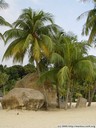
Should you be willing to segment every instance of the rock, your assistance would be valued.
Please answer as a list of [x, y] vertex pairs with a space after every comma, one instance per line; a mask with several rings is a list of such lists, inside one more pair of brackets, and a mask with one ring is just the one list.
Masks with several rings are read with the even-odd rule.
[[42, 85], [42, 82], [41, 84], [38, 82], [37, 82], [39, 78], [38, 74], [36, 72], [34, 73], [28, 74], [20, 80], [16, 82], [15, 87], [16, 88], [28, 88], [38, 90], [43, 93], [43, 96], [44, 94], [47, 99], [48, 106], [49, 104], [50, 106], [51, 102], [56, 102], [57, 97], [56, 90], [56, 88], [55, 90], [51, 83], [52, 82], [48, 81], [44, 82], [45, 91]]
[[87, 101], [87, 99], [80, 97], [79, 97], [76, 104], [76, 108], [86, 107]]
[[40, 109], [43, 105], [45, 100], [44, 97], [44, 96], [40, 91], [32, 89], [26, 88], [15, 88], [11, 90], [11, 92], [10, 90], [8, 94], [3, 97], [1, 104], [2, 104], [2, 108], [5, 109], [14, 109], [18, 108], [30, 110], [36, 110]]

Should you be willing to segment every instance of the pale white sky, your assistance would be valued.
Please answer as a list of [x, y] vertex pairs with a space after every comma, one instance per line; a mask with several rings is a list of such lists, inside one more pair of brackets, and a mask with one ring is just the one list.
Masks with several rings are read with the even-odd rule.
[[[22, 11], [22, 9], [30, 7], [35, 10], [42, 10], [46, 12], [52, 13], [54, 16], [55, 23], [62, 27], [66, 32], [71, 31], [78, 36], [78, 39], [81, 40], [87, 39], [87, 37], [82, 37], [81, 34], [83, 25], [86, 19], [86, 18], [83, 19], [79, 21], [76, 20], [77, 17], [82, 13], [93, 8], [93, 4], [91, 2], [87, 3], [82, 3], [78, 1], [80, 0], [4, 0], [9, 4], [9, 8], [5, 10], [0, 10], [0, 15], [4, 17], [7, 21], [11, 22], [11, 23], [15, 21], [21, 13]], [[3, 64], [9, 66], [13, 64], [11, 59], [7, 61], [1, 61], [2, 59], [2, 57], [7, 46], [5, 47], [4, 48], [4, 44], [1, 40], [0, 43], [0, 64]], [[96, 49], [93, 49], [88, 52], [91, 54], [92, 54], [96, 55]], [[4, 32], [7, 28], [3, 27], [0, 26], [0, 31]], [[24, 62], [24, 64], [28, 64], [27, 59], [25, 59]]]

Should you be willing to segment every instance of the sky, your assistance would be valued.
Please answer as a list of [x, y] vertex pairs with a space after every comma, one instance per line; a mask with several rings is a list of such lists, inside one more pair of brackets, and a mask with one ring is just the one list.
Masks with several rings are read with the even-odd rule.
[[[94, 6], [91, 2], [87, 2], [83, 3], [78, 0], [4, 0], [9, 4], [9, 8], [0, 10], [0, 15], [4, 17], [8, 22], [13, 23], [19, 16], [22, 12], [22, 9], [28, 8], [30, 7], [35, 10], [43, 10], [44, 12], [48, 12], [52, 14], [54, 16], [54, 20], [56, 24], [57, 24], [63, 28], [65, 32], [72, 32], [78, 36], [78, 40], [86, 40], [88, 37], [81, 36], [82, 29], [84, 24], [86, 20], [86, 17], [78, 21], [77, 18], [78, 16], [84, 12], [93, 8]], [[8, 46], [4, 46], [4, 42], [0, 41], [0, 64], [1, 64], [9, 66], [13, 65], [12, 59], [7, 60], [2, 62], [2, 59], [4, 52]], [[90, 49], [89, 51], [89, 55], [90, 54], [96, 55], [96, 49]], [[0, 30], [2, 33], [8, 28], [3, 27], [0, 26]], [[28, 63], [27, 58], [25, 58], [23, 65], [24, 63], [24, 65]]]

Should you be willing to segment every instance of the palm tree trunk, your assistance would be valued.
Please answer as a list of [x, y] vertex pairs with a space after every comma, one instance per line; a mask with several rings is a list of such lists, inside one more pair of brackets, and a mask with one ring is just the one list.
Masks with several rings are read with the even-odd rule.
[[57, 98], [57, 105], [58, 103], [57, 107], [60, 108], [60, 97], [58, 85], [56, 85]]
[[[43, 92], [45, 99], [45, 109], [48, 110], [48, 102], [46, 90], [44, 84], [43, 85]], [[37, 72], [39, 77], [40, 77], [40, 70], [38, 62], [36, 61]]]
[[45, 109], [48, 110], [48, 100], [46, 90], [44, 84], [43, 85], [43, 92], [45, 99]]
[[85, 91], [85, 99], [87, 99], [87, 93]]
[[71, 108], [72, 104], [72, 92], [70, 92], [69, 99], [69, 104], [70, 102], [69, 108]]
[[69, 108], [73, 107], [72, 106], [72, 102], [73, 92], [73, 88], [71, 88], [75, 85], [72, 84], [74, 84], [73, 80], [71, 80], [71, 84], [69, 97], [69, 104], [70, 102]]
[[95, 85], [92, 91], [89, 102], [88, 101], [88, 106], [92, 106], [91, 105], [93, 98], [94, 94], [96, 90], [96, 82]]
[[91, 94], [90, 89], [89, 87], [88, 94], [88, 102], [90, 102], [90, 94], [91, 96], [90, 92]]
[[36, 60], [36, 64], [37, 72], [40, 78], [40, 70], [38, 62]]
[[68, 107], [68, 103], [69, 97], [70, 88], [68, 84], [67, 91], [65, 104], [65, 111]]

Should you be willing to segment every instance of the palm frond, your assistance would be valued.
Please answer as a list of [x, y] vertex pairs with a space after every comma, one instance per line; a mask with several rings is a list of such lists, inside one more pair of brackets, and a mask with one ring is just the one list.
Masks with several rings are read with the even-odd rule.
[[4, 34], [5, 39], [6, 37], [5, 45], [10, 39], [14, 39], [19, 37], [20, 38], [21, 37], [22, 39], [22, 36], [26, 33], [24, 31], [20, 29], [17, 29], [13, 28], [15, 29], [11, 29], [7, 30]]
[[60, 55], [57, 53], [52, 53], [50, 60], [50, 62], [54, 64], [55, 63], [56, 64], [57, 63], [64, 64], [64, 58]]
[[87, 19], [82, 31], [82, 35], [88, 35], [95, 23], [96, 19], [95, 15], [96, 11], [96, 9], [94, 9], [90, 11], [88, 15]]
[[4, 35], [3, 37], [2, 33], [0, 33], [0, 39], [2, 39], [5, 43]]
[[16, 54], [22, 52], [24, 50], [22, 50], [24, 42], [24, 40], [21, 41], [21, 39], [17, 39], [11, 43], [8, 47], [5, 53], [4, 54], [3, 59], [2, 60], [6, 59], [10, 59], [8, 58], [13, 56], [15, 57]]
[[41, 56], [40, 52], [40, 48], [37, 40], [35, 37], [35, 41], [33, 47], [33, 54], [34, 58], [37, 62], [40, 61]]
[[44, 42], [44, 43], [47, 47], [50, 53], [51, 51], [52, 53], [53, 48], [53, 44], [51, 38], [49, 36], [42, 34], [42, 42]]
[[78, 75], [78, 78], [79, 76], [82, 80], [91, 81], [93, 79], [94, 75], [93, 65], [91, 61], [89, 60], [82, 60], [78, 62], [75, 68], [75, 70]]
[[96, 24], [94, 24], [90, 34], [89, 37], [88, 42], [91, 43], [95, 37], [96, 35]]
[[66, 66], [64, 66], [64, 67], [60, 69], [57, 75], [58, 82], [60, 86], [63, 86], [67, 81], [68, 83], [69, 78], [70, 80], [69, 75], [69, 68]]
[[23, 49], [25, 49], [29, 47], [29, 44], [32, 44], [33, 40], [33, 38], [31, 34], [30, 33], [27, 37], [23, 46]]
[[[96, 13], [96, 8], [94, 7], [93, 9], [88, 11], [87, 14], [87, 18], [85, 23], [83, 27], [82, 34], [83, 35], [89, 35], [89, 37], [88, 42], [91, 43], [93, 42], [91, 41], [94, 41], [95, 36], [96, 22], [96, 15], [95, 17]], [[82, 15], [77, 18], [79, 19], [85, 14], [86, 14], [86, 12], [82, 14], [80, 14]]]
[[84, 59], [90, 60], [94, 65], [96, 62], [96, 56], [92, 55], [87, 55], [89, 56], [84, 57]]
[[83, 13], [79, 16], [78, 15], [77, 20], [79, 20], [83, 18], [88, 15], [91, 10], [89, 10]]
[[96, 2], [96, 0], [79, 0], [82, 2], [88, 2], [93, 1], [91, 2]]
[[48, 58], [49, 58], [50, 54], [48, 47], [42, 42], [40, 42], [40, 46], [41, 48], [42, 54]]
[[53, 15], [49, 13], [46, 13], [42, 11], [38, 12], [37, 11], [36, 19], [37, 17], [44, 23], [45, 23], [49, 21], [49, 22], [53, 23], [54, 22], [53, 17]]
[[0, 25], [9, 26], [7, 27], [12, 27], [12, 25], [8, 22], [1, 16], [0, 17]]
[[57, 75], [56, 77], [58, 70], [56, 69], [52, 69], [46, 72], [42, 73], [39, 79], [39, 82], [42, 83], [43, 83], [47, 80], [49, 80], [54, 83], [55, 82], [56, 84], [57, 79]]
[[33, 32], [38, 31], [38, 29], [42, 27], [43, 26], [45, 25], [39, 20], [36, 20], [36, 21], [33, 27]]
[[48, 13], [44, 13], [43, 11], [39, 11], [39, 13], [37, 10], [37, 12], [33, 10], [30, 8], [26, 9], [23, 9], [23, 12], [22, 13], [19, 17], [19, 19], [26, 19], [26, 18], [30, 19], [34, 19], [34, 22], [39, 19], [40, 21], [44, 23], [45, 22], [47, 21], [48, 23], [48, 21], [52, 23], [53, 23], [53, 18], [52, 14]]
[[19, 16], [18, 20], [24, 20], [32, 18], [33, 14], [33, 10], [30, 8], [26, 9], [28, 8], [26, 8], [22, 10], [22, 14]]
[[22, 20], [17, 19], [19, 20], [16, 20], [13, 24], [13, 25], [15, 28], [19, 28], [27, 30], [31, 27], [24, 21]]
[[13, 55], [13, 63], [17, 63], [18, 62], [22, 64], [26, 53], [26, 51], [22, 51], [24, 50], [21, 51], [16, 53], [14, 57]]

